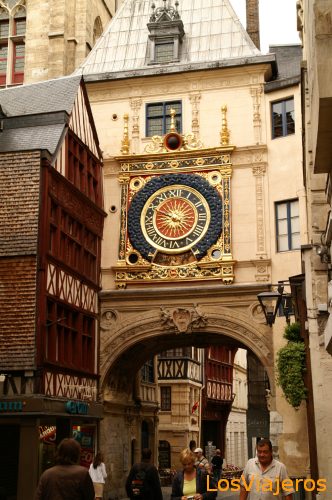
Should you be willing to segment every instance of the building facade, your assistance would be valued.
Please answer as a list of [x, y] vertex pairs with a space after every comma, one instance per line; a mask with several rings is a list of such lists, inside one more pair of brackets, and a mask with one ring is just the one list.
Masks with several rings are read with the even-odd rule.
[[240, 348], [235, 355], [234, 364], [234, 399], [231, 411], [227, 420], [226, 435], [226, 443], [224, 457], [224, 462], [223, 466], [227, 469], [227, 465], [234, 465], [240, 468], [244, 467], [248, 459], [248, 428], [247, 421], [248, 399], [248, 384], [247, 361], [247, 352]]
[[1, 312], [0, 329], [0, 402], [1, 466], [0, 484], [8, 498], [33, 498], [40, 473], [54, 463], [56, 445], [65, 437], [76, 437], [82, 444], [81, 462], [86, 465], [92, 460], [98, 437], [98, 425], [102, 415], [102, 405], [98, 394], [99, 382], [98, 355], [99, 341], [98, 314], [98, 292], [100, 288], [100, 259], [104, 217], [103, 206], [101, 153], [84, 84], [80, 77], [70, 77], [38, 84], [17, 87], [0, 91], [1, 125], [0, 144], [1, 188], [0, 233]]
[[303, 44], [302, 81], [304, 132], [304, 170], [308, 209], [308, 219], [309, 245], [302, 247], [303, 277], [305, 284], [306, 314], [305, 333], [308, 339], [308, 349], [311, 359], [312, 383], [312, 426], [316, 431], [312, 438], [312, 452], [317, 456], [313, 473], [318, 477], [326, 478], [328, 483], [328, 492], [320, 494], [320, 498], [328, 498], [331, 489], [332, 461], [327, 451], [330, 446], [331, 426], [329, 417], [331, 410], [328, 395], [332, 374], [331, 341], [332, 336], [331, 317], [331, 243], [332, 239], [331, 222], [331, 146], [332, 130], [329, 117], [332, 103], [332, 95], [329, 76], [332, 66], [330, 54], [331, 46], [331, 23], [332, 7], [331, 2], [317, 0], [313, 1], [301, 0], [298, 4], [298, 27]]

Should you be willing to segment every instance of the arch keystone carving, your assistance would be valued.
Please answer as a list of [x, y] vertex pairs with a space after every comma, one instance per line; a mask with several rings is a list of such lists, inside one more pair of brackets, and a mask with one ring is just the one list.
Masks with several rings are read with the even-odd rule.
[[193, 331], [193, 329], [199, 329], [203, 328], [208, 324], [208, 320], [205, 314], [200, 310], [198, 306], [194, 306], [193, 308], [173, 308], [173, 309], [161, 307], [161, 323], [164, 329], [170, 329], [175, 330], [176, 333], [189, 333]]

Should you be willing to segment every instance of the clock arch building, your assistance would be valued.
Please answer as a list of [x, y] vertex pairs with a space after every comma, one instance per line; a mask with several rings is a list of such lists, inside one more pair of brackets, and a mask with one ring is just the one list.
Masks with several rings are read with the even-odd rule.
[[[108, 462], [114, 472], [108, 487], [112, 492], [120, 488], [131, 462], [137, 459], [143, 442], [153, 448], [156, 463], [159, 457], [170, 466], [177, 466], [178, 451], [193, 439], [202, 444], [215, 422], [227, 421], [233, 402], [233, 379], [225, 367], [232, 367], [235, 351], [240, 347], [248, 350], [266, 379], [255, 382], [262, 388], [250, 396], [246, 429], [250, 454], [253, 439], [268, 432], [280, 457], [294, 476], [303, 476], [309, 461], [306, 440], [306, 414], [304, 404], [297, 413], [286, 403], [276, 382], [275, 367], [276, 353], [283, 344], [284, 318], [278, 317], [273, 328], [266, 327], [257, 299], [257, 294], [301, 271], [299, 248], [306, 240], [306, 217], [301, 165], [301, 104], [299, 82], [300, 46], [272, 47], [270, 54], [262, 54], [241, 25], [228, 0], [207, 1], [155, 2], [126, 0], [79, 70], [86, 81], [104, 157], [104, 185], [107, 216], [102, 255], [101, 330], [101, 381], [105, 410], [101, 433], [104, 449], [109, 450], [121, 438], [124, 444], [119, 457], [111, 457]], [[222, 441], [244, 429], [240, 421], [232, 426], [232, 434], [213, 430], [226, 451], [235, 444]], [[200, 354], [193, 352], [212, 345], [206, 360], [205, 396], [200, 397], [203, 378]], [[259, 415], [268, 415], [261, 426]], [[288, 451], [293, 447], [297, 450], [296, 456]]]
[[[234, 459], [241, 445], [239, 435], [246, 431], [249, 454], [254, 438], [268, 432], [281, 459], [286, 462], [291, 476], [305, 476], [309, 465], [304, 404], [296, 414], [286, 402], [276, 384], [275, 357], [283, 342], [284, 318], [278, 317], [272, 329], [265, 325], [256, 294], [270, 289], [270, 285], [300, 272], [300, 244], [307, 243], [304, 189], [302, 183], [299, 46], [272, 47], [270, 54], [262, 54], [241, 25], [228, 0], [187, 0], [175, 1], [125, 0], [79, 70], [84, 75], [104, 159], [104, 204], [106, 212], [102, 250], [102, 290], [100, 294], [100, 392], [104, 405], [104, 418], [100, 426], [99, 442], [109, 469], [108, 492], [120, 495], [130, 464], [138, 459], [142, 446], [152, 447], [155, 461], [165, 468], [177, 466], [178, 453], [192, 439], [204, 446], [210, 437]], [[86, 22], [88, 37], [81, 36], [79, 16], [60, 17], [61, 5], [52, 3], [53, 27], [47, 34], [47, 51], [33, 43], [33, 2], [27, 12], [27, 49], [31, 50], [25, 74], [26, 82], [71, 71], [93, 44], [118, 2], [93, 2], [94, 29], [87, 18], [87, 2], [76, 2]], [[233, 394], [240, 391], [240, 377], [233, 381], [233, 359], [239, 347], [248, 351], [248, 377], [254, 371], [245, 420], [231, 414], [238, 403]], [[49, 322], [54, 330], [65, 316], [60, 314]], [[49, 72], [41, 74], [38, 68], [47, 61], [50, 53]], [[65, 47], [71, 48], [66, 53], [66, 67], [58, 64]], [[26, 2], [5, 1], [7, 7], [18, 3], [24, 10]], [[8, 43], [21, 42], [9, 32]], [[257, 35], [257, 26], [250, 26], [250, 34]], [[225, 433], [227, 419], [231, 430]], [[63, 34], [56, 22], [63, 23]]]

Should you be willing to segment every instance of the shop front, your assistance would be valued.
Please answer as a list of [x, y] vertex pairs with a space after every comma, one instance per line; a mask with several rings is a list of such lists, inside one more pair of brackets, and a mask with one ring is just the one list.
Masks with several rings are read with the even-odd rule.
[[57, 445], [63, 438], [68, 437], [76, 439], [81, 445], [81, 465], [88, 467], [93, 459], [98, 443], [99, 422], [102, 417], [102, 407], [100, 403], [73, 400], [57, 399], [58, 400], [39, 397], [28, 397], [17, 399], [6, 399], [0, 400], [0, 464], [0, 491], [2, 489], [8, 500], [33, 500], [35, 490], [41, 473], [55, 464], [55, 454]]

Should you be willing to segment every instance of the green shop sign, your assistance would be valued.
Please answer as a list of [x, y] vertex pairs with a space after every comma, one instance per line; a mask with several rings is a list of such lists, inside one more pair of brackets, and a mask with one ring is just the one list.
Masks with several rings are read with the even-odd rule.
[[16, 402], [8, 401], [0, 401], [0, 412], [18, 412], [23, 411], [24, 403], [21, 401], [14, 401]]

